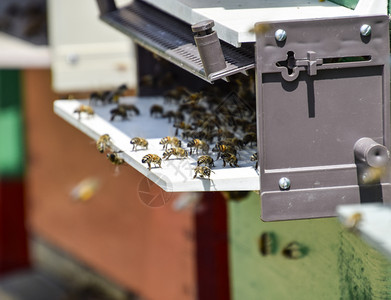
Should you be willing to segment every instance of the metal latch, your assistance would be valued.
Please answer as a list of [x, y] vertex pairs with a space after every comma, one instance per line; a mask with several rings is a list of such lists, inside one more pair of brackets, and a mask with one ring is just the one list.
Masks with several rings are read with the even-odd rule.
[[316, 58], [316, 51], [307, 51], [307, 59], [294, 59], [294, 53], [290, 51], [287, 55], [288, 56], [286, 61], [278, 62], [276, 65], [285, 67], [281, 71], [283, 78], [287, 81], [292, 81], [296, 80], [300, 72], [306, 68], [309, 76], [317, 75], [317, 67], [323, 64], [323, 59], [319, 58]]

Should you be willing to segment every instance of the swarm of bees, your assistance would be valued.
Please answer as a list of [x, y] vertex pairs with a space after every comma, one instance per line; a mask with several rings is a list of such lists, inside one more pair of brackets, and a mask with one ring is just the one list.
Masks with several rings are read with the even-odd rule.
[[[174, 136], [162, 137], [159, 143], [163, 148], [162, 157], [151, 153], [142, 157], [141, 162], [147, 164], [149, 171], [153, 167], [162, 168], [162, 160], [177, 159], [183, 160], [193, 155], [197, 155], [193, 178], [210, 179], [217, 162], [222, 167], [228, 167], [236, 168], [244, 165], [242, 160], [246, 160], [245, 165], [251, 161], [255, 162], [254, 169], [258, 168], [258, 153], [244, 155], [242, 150], [255, 148], [257, 143], [254, 74], [232, 79], [226, 88], [222, 89], [212, 85], [195, 93], [182, 85], [164, 92], [164, 105], [154, 104], [150, 106], [149, 113], [151, 118], [166, 118], [173, 127]], [[119, 97], [123, 95], [127, 89], [126, 85], [122, 85], [113, 90], [101, 93], [95, 92], [90, 95], [90, 104], [100, 104], [117, 103], [116, 107], [110, 110], [111, 117], [109, 121], [122, 120], [127, 120], [131, 117], [140, 115], [140, 111], [135, 105], [119, 103]], [[148, 141], [140, 136], [131, 138], [132, 151], [140, 150], [144, 151], [148, 150]], [[108, 135], [104, 135], [96, 142], [98, 150], [102, 153], [111, 148], [111, 141]], [[124, 163], [118, 152], [112, 152], [106, 156], [115, 165]], [[94, 114], [91, 106], [84, 106], [74, 111], [80, 115], [81, 113]], [[90, 107], [91, 111], [86, 108]]]

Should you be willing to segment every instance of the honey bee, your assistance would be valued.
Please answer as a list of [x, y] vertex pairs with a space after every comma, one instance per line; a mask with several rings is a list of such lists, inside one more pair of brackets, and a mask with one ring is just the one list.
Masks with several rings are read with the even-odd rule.
[[354, 213], [348, 217], [344, 223], [344, 225], [348, 230], [352, 231], [356, 231], [357, 229], [358, 224], [362, 221], [362, 214], [358, 212]]
[[162, 106], [160, 105], [154, 104], [156, 105], [152, 105], [150, 109], [150, 116], [153, 117], [153, 116], [158, 117], [156, 116], [160, 115], [160, 117], [162, 117], [164, 112], [164, 110]]
[[99, 101], [103, 102], [102, 95], [98, 92], [92, 92], [90, 95], [89, 99], [89, 103], [90, 105], [95, 104]]
[[236, 149], [231, 146], [222, 144], [221, 145], [217, 144], [216, 144], [214, 148], [213, 147], [212, 152], [218, 152], [217, 159], [218, 160], [223, 153], [227, 153], [232, 154], [236, 156], [237, 152]]
[[125, 108], [118, 106], [120, 107], [118, 107], [114, 109], [110, 110], [111, 116], [110, 121], [113, 121], [116, 116], [118, 116], [122, 117], [122, 120], [127, 120], [128, 118], [126, 109], [123, 109]]
[[192, 153], [194, 147], [196, 150], [196, 154], [198, 154], [198, 150], [201, 149], [203, 154], [207, 154], [209, 150], [209, 145], [205, 142], [199, 139], [194, 139], [188, 143], [187, 146], [188, 147], [190, 147], [190, 156]]
[[117, 151], [115, 152], [107, 153], [107, 158], [112, 164], [116, 165], [120, 165], [124, 163], [125, 162], [124, 159], [119, 156], [118, 153], [120, 153], [123, 151]]
[[168, 91], [164, 93], [164, 97], [166, 102], [170, 103], [173, 100], [178, 101], [182, 99], [182, 97], [189, 95], [190, 93], [185, 86], [179, 86], [174, 89]]
[[272, 28], [270, 24], [266, 23], [256, 23], [254, 27], [249, 29], [249, 32], [252, 33], [262, 33], [262, 34], [267, 32], [268, 31]]
[[140, 113], [139, 109], [133, 104], [120, 104], [118, 108], [121, 109], [125, 110], [127, 112], [134, 112], [134, 114], [138, 116]]
[[201, 156], [197, 159], [197, 166], [201, 165], [202, 164], [207, 165], [210, 167], [208, 168], [215, 167], [213, 158], [208, 155], [203, 155]]
[[111, 141], [110, 140], [110, 136], [107, 134], [103, 134], [105, 135], [101, 135], [96, 142], [96, 146], [98, 151], [101, 153], [103, 153], [106, 149], [107, 148], [111, 147], [110, 146]]
[[251, 132], [244, 135], [243, 140], [243, 144], [246, 145], [247, 145], [249, 142], [251, 147], [252, 146], [254, 142], [256, 145], [257, 141], [257, 137], [255, 133], [253, 132]]
[[298, 259], [304, 257], [306, 253], [307, 252], [305, 247], [302, 246], [302, 245], [295, 241], [293, 241], [283, 248], [282, 253], [283, 256], [290, 259]]
[[89, 116], [93, 116], [94, 115], [94, 111], [92, 107], [87, 105], [83, 105], [83, 104], [78, 107], [78, 108], [74, 110], [75, 111], [73, 112], [78, 114], [78, 117], [79, 121], [81, 117], [81, 113], [85, 113]]
[[146, 149], [148, 149], [148, 141], [145, 139], [140, 137], [136, 137], [131, 139], [130, 144], [134, 145], [133, 146], [132, 150], [135, 151], [137, 151], [137, 146], [144, 147]]
[[120, 97], [124, 95], [124, 94], [128, 88], [126, 84], [121, 84], [116, 90], [112, 92], [112, 97], [111, 97], [109, 102], [112, 103], [110, 102], [118, 103]]
[[167, 137], [161, 139], [159, 143], [159, 144], [163, 145], [163, 150], [167, 149], [167, 148], [169, 144], [173, 147], [181, 147], [181, 142], [178, 138], [174, 137], [167, 136]]
[[276, 238], [274, 234], [270, 232], [266, 232], [262, 233], [259, 239], [259, 250], [263, 256], [274, 254], [276, 249]]
[[239, 167], [238, 162], [238, 161], [237, 157], [233, 154], [226, 152], [225, 152], [221, 154], [221, 156], [223, 160], [223, 167], [225, 167], [227, 163], [228, 164], [232, 167]]
[[205, 166], [198, 166], [194, 169], [195, 173], [195, 174], [193, 178], [194, 180], [197, 176], [198, 173], [199, 175], [199, 177], [202, 178], [206, 178], [210, 179], [210, 176], [212, 172], [214, 173], [209, 167]]
[[148, 165], [148, 170], [151, 170], [151, 165], [153, 162], [156, 168], [157, 165], [160, 169], [161, 168], [161, 164], [162, 160], [158, 155], [154, 154], [146, 154], [142, 159], [142, 163], [147, 163]]
[[186, 130], [191, 130], [194, 128], [191, 125], [186, 123], [182, 121], [182, 122], [174, 124], [173, 126], [176, 128], [175, 135], [178, 135], [178, 131], [179, 129]]
[[173, 155], [175, 156], [183, 159], [188, 157], [188, 151], [182, 148], [170, 148], [172, 149], [167, 149], [163, 154], [163, 159], [168, 159]]
[[254, 167], [256, 170], [258, 167], [258, 154], [257, 152], [255, 153], [250, 157], [250, 161], [256, 161], [256, 163]]

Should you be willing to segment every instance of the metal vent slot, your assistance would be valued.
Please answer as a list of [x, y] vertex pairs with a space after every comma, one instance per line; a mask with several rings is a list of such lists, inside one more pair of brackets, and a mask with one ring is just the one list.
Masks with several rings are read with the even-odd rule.
[[221, 44], [227, 67], [223, 70], [206, 76], [199, 54], [198, 49], [195, 44], [190, 25], [166, 14], [151, 6], [140, 1], [134, 1], [130, 5], [102, 15], [101, 19], [130, 37], [137, 43], [154, 53], [209, 82], [219, 79], [223, 79], [234, 74], [254, 68], [255, 57], [253, 45], [236, 48], [222, 41]]

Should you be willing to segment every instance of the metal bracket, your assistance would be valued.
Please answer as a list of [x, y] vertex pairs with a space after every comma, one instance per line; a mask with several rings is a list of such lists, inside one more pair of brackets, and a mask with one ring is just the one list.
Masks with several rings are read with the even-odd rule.
[[256, 33], [256, 46], [258, 141], [262, 207], [262, 219], [266, 221], [336, 216], [335, 208], [339, 205], [366, 202], [391, 202], [391, 176], [389, 168], [390, 129], [389, 44], [389, 21], [387, 16], [367, 16], [280, 22], [269, 22], [266, 31]]

